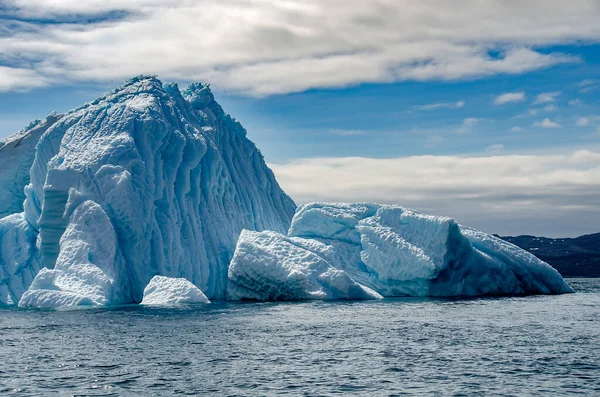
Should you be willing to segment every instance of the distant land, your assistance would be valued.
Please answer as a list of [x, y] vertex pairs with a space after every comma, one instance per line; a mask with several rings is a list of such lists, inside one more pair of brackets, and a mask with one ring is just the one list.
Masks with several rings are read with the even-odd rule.
[[549, 264], [559, 271], [563, 277], [600, 277], [600, 233], [580, 236], [576, 238], [559, 238], [555, 239], [525, 235], [513, 237], [509, 236], [500, 238], [528, 251]]

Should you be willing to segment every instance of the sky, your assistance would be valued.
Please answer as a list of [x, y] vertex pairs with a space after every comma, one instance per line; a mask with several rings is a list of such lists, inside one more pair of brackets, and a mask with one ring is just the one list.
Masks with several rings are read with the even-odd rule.
[[221, 106], [244, 125], [285, 189], [297, 203], [312, 201], [370, 201], [399, 204], [429, 213], [454, 217], [461, 223], [502, 235], [530, 234], [561, 237], [600, 232], [600, 22], [599, 0], [502, 0], [433, 1], [239, 0], [210, 1], [106, 0], [4, 0], [0, 2], [0, 140], [53, 111], [64, 112], [98, 96], [138, 74], [157, 74], [163, 81], [208, 82]]

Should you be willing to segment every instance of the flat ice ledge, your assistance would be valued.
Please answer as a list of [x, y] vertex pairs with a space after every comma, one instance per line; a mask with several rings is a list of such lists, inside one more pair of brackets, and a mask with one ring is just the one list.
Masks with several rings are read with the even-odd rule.
[[439, 297], [553, 294], [574, 292], [555, 269], [526, 251], [495, 237], [458, 224], [450, 218], [427, 215], [398, 206], [367, 203], [340, 204], [336, 203], [311, 203], [298, 208], [287, 236], [272, 232], [242, 232], [229, 268], [228, 299], [233, 300], [370, 299], [384, 296], [435, 296]]
[[206, 304], [210, 302], [201, 290], [185, 278], [173, 278], [162, 276], [155, 276], [150, 281], [144, 290], [141, 304], [146, 305], [169, 305], [184, 304], [201, 303]]

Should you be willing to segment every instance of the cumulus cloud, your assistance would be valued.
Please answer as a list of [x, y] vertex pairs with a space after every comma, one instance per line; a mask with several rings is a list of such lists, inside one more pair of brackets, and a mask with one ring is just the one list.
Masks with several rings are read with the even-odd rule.
[[[462, 4], [464, 12], [457, 14], [451, 2], [397, 0], [365, 0], [345, 3], [313, 0], [226, 0], [218, 2], [138, 0], [54, 0], [6, 0], [3, 11], [8, 18], [0, 20], [0, 66], [0, 81], [11, 77], [11, 83], [0, 86], [5, 91], [22, 87], [64, 82], [121, 80], [141, 73], [158, 74], [165, 79], [210, 81], [221, 89], [249, 95], [260, 96], [306, 90], [310, 88], [339, 87], [362, 83], [381, 83], [406, 80], [422, 81], [471, 79], [498, 74], [517, 74], [566, 62], [577, 62], [578, 58], [567, 54], [538, 52], [536, 47], [579, 40], [596, 40], [600, 38], [600, 7], [594, 2], [583, 0], [570, 1], [548, 0], [538, 4], [489, 0], [468, 0]], [[18, 74], [5, 68], [28, 70]], [[38, 23], [45, 20], [53, 20], [59, 23]]]
[[494, 103], [496, 105], [500, 105], [512, 102], [520, 102], [525, 100], [525, 93], [523, 92], [511, 92], [509, 93], [501, 94], [495, 98]]
[[463, 108], [465, 104], [464, 100], [453, 102], [441, 102], [423, 105], [417, 105], [412, 108], [424, 111], [442, 109], [458, 109]]
[[537, 121], [533, 123], [533, 126], [537, 127], [546, 128], [559, 128], [560, 126], [561, 125], [557, 123], [552, 121], [548, 118], [545, 118], [545, 119], [541, 121]]
[[536, 104], [544, 104], [552, 102], [554, 102], [556, 99], [561, 93], [562, 92], [559, 91], [555, 92], [548, 92], [542, 93], [538, 95], [537, 96], [534, 102], [534, 106]]
[[[600, 221], [600, 151], [581, 150], [559, 155], [497, 155], [482, 157], [422, 156], [382, 159], [355, 157], [298, 159], [285, 164], [271, 164], [280, 184], [299, 203], [313, 201], [369, 201], [400, 204], [430, 213], [451, 216], [462, 222], [485, 230], [504, 234], [573, 235], [598, 231], [593, 229]], [[494, 146], [490, 149], [499, 150], [502, 146]]]

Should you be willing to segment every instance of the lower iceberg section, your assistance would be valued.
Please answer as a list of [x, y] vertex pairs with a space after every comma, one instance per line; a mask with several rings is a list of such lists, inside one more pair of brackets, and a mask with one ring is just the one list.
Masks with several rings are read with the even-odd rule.
[[211, 303], [201, 290], [185, 278], [173, 278], [162, 276], [154, 276], [144, 290], [142, 304], [147, 305], [169, 305], [199, 303]]
[[123, 259], [117, 252], [117, 236], [108, 216], [98, 204], [90, 200], [84, 201], [79, 205], [79, 193], [71, 188], [66, 213], [72, 211], [69, 220], [69, 224], [60, 240], [60, 251], [54, 269], [42, 268], [19, 301], [20, 307], [41, 307], [45, 308], [66, 306], [103, 305], [112, 302], [119, 302], [124, 300], [119, 289], [113, 288], [115, 278], [126, 279], [127, 275]]
[[272, 232], [243, 232], [240, 238], [229, 268], [229, 300], [363, 299], [404, 296], [434, 296], [441, 297], [552, 294], [573, 292], [557, 271], [526, 251], [492, 236], [457, 224], [453, 219], [427, 215], [398, 206], [365, 203], [345, 204], [312, 203], [300, 207], [296, 213], [287, 236]]
[[345, 271], [334, 268], [326, 258], [329, 247], [317, 241], [297, 238], [290, 238], [272, 231], [256, 232], [245, 230], [241, 234], [228, 273], [229, 282], [228, 293], [229, 300], [252, 300], [263, 301], [286, 300], [327, 299], [381, 299], [381, 295], [353, 280]]
[[36, 244], [37, 233], [26, 220], [22, 213], [16, 214], [0, 219], [0, 305], [14, 305], [18, 303], [22, 295], [27, 289], [42, 266], [39, 253]]

